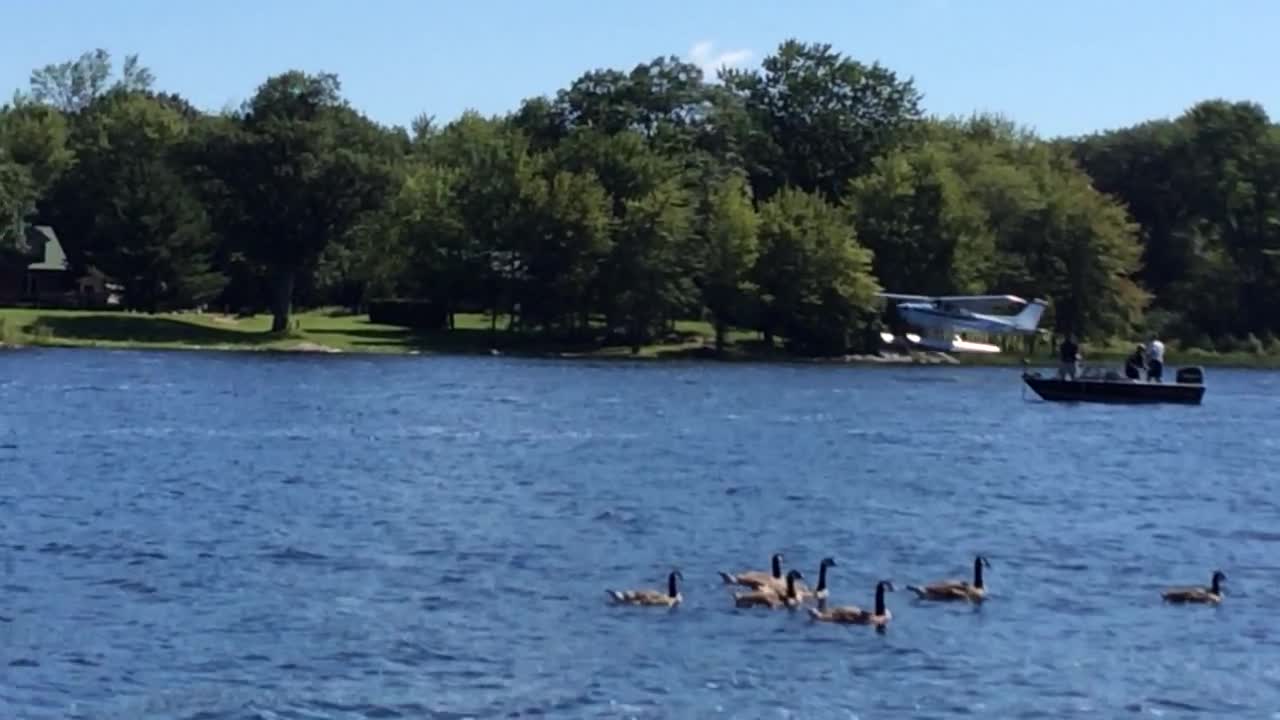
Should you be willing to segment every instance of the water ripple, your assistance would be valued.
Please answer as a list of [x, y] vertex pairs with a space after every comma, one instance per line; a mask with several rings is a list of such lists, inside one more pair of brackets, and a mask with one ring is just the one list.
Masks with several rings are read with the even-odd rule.
[[[845, 717], [1272, 717], [1280, 705], [1280, 635], [1269, 624], [1276, 611], [1277, 478], [1268, 472], [1280, 432], [1277, 374], [1215, 370], [1203, 408], [1071, 407], [1023, 401], [1015, 372], [959, 368], [863, 369], [533, 362], [507, 359], [311, 358], [41, 350], [0, 356], [0, 468], [0, 639], [5, 649], [0, 701], [6, 716], [44, 718]], [[886, 633], [809, 622], [802, 613], [737, 610], [717, 570], [765, 569], [774, 551], [814, 583], [820, 558], [837, 557], [830, 579], [833, 603], [869, 605], [877, 579], [903, 584], [968, 575], [974, 552], [991, 557], [990, 600], [983, 606], [932, 606], [892, 592], [893, 623]], [[661, 586], [676, 566], [684, 573], [686, 604], [673, 611], [607, 607], [604, 587]], [[1228, 573], [1228, 600], [1219, 608], [1163, 606], [1160, 587], [1203, 582], [1219, 566]]]

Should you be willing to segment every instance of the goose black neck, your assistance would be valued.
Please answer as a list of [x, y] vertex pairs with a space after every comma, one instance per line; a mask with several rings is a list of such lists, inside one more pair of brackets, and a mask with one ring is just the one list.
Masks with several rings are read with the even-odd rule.
[[824, 564], [820, 566], [819, 577], [816, 589], [818, 592], [826, 589], [828, 565]]
[[886, 610], [885, 601], [885, 587], [883, 584], [879, 584], [876, 589], [875, 600], [875, 606], [874, 611], [875, 615], [880, 616], [884, 615]]
[[1214, 575], [1212, 579], [1211, 590], [1212, 594], [1221, 594], [1220, 581], [1220, 576]]
[[790, 599], [797, 599], [797, 594], [795, 586], [795, 577], [792, 575], [787, 575], [787, 597]]
[[668, 593], [670, 597], [674, 597], [678, 594], [677, 583], [677, 579], [674, 573], [669, 576], [668, 583]]
[[974, 570], [974, 586], [977, 588], [984, 588], [983, 566], [982, 559], [983, 558], [979, 557], [975, 559]]
[[771, 560], [772, 568], [772, 573], [774, 578], [782, 578], [781, 565], [781, 560], [779, 556], [775, 555]]

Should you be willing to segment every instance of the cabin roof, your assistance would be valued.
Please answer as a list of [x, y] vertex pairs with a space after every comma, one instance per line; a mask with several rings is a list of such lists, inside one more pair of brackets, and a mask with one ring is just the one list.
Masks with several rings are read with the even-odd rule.
[[28, 270], [57, 271], [66, 271], [69, 267], [68, 259], [55, 231], [50, 226], [29, 226], [27, 233], [28, 242], [34, 249], [43, 246], [43, 252], [39, 255], [43, 258], [28, 265]]

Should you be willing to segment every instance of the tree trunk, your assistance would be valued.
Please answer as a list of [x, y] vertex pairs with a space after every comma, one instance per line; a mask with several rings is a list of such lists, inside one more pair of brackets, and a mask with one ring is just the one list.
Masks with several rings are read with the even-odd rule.
[[272, 304], [273, 320], [271, 332], [276, 333], [288, 331], [292, 305], [292, 297], [294, 290], [296, 274], [292, 267], [284, 267], [276, 270], [273, 282], [273, 300]]
[[148, 273], [147, 283], [146, 312], [151, 315], [157, 314], [159, 305], [158, 299], [160, 294], [159, 289], [159, 279], [152, 273]]
[[639, 354], [642, 345], [641, 328], [641, 323], [639, 319], [633, 317], [630, 321], [629, 333], [630, 337], [631, 353], [635, 355]]
[[724, 350], [727, 330], [726, 324], [723, 320], [717, 319], [714, 326], [715, 334], [715, 349], [717, 354], [723, 354]]

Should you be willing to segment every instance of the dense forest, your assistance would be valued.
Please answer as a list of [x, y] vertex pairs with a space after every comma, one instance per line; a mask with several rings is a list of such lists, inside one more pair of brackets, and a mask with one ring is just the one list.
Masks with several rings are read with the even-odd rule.
[[1187, 347], [1270, 350], [1280, 332], [1280, 314], [1267, 311], [1280, 294], [1280, 133], [1258, 104], [1206, 100], [1177, 117], [1078, 138], [1041, 138], [1000, 116], [940, 118], [928, 115], [914, 81], [820, 45], [788, 40], [756, 67], [707, 78], [697, 66], [666, 56], [633, 68], [588, 71], [552, 97], [533, 97], [499, 118], [467, 113], [443, 125], [425, 114], [407, 128], [376, 124], [345, 100], [335, 74], [290, 72], [268, 78], [241, 107], [208, 113], [157, 87], [152, 72], [131, 55], [118, 72], [103, 50], [32, 71], [30, 85], [0, 110], [0, 255], [23, 252], [25, 223], [52, 225], [76, 267], [97, 267], [121, 283], [126, 307], [148, 312], [203, 306], [273, 313], [275, 331], [287, 330], [294, 306], [339, 305], [360, 311], [379, 298], [420, 298], [453, 313], [489, 312], [497, 328], [561, 338], [591, 337], [638, 345], [668, 331], [678, 319], [707, 319], [721, 341], [729, 328], [750, 328], [801, 353], [839, 353], [866, 346], [882, 316], [875, 292], [1010, 293], [1049, 300], [1044, 326], [1102, 341], [1155, 331]]

